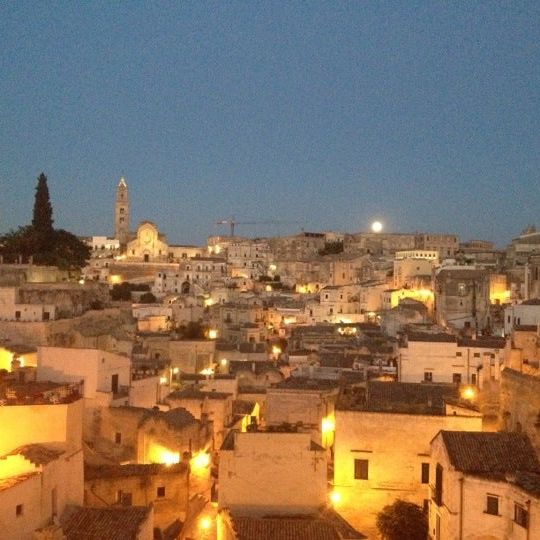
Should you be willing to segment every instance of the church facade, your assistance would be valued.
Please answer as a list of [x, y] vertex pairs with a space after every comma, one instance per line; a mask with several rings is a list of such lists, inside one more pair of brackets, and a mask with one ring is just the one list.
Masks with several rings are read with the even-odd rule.
[[165, 235], [161, 234], [158, 230], [155, 224], [149, 221], [144, 221], [139, 224], [137, 229], [135, 238], [127, 243], [125, 255], [128, 260], [144, 262], [167, 262], [169, 259], [169, 247], [166, 241]]

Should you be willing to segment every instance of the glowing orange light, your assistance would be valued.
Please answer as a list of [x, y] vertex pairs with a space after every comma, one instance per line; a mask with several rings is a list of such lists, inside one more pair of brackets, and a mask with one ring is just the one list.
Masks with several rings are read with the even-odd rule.
[[193, 468], [198, 469], [203, 469], [209, 466], [210, 462], [210, 455], [205, 452], [198, 452], [191, 460], [191, 464]]
[[149, 453], [149, 461], [153, 463], [161, 463], [169, 466], [180, 462], [180, 456], [179, 452], [174, 452], [160, 445], [155, 444], [151, 446]]
[[211, 519], [208, 517], [204, 517], [200, 519], [199, 523], [199, 527], [204, 530], [209, 530], [212, 524]]
[[471, 386], [467, 386], [462, 389], [461, 394], [462, 397], [467, 400], [473, 400], [476, 396], [476, 390], [475, 388]]

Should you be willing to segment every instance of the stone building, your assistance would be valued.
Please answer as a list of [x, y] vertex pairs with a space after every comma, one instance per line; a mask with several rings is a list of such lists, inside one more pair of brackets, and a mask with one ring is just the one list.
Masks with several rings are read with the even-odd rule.
[[265, 416], [265, 426], [278, 426], [282, 424], [287, 424], [301, 426], [300, 429], [311, 433], [313, 439], [325, 447], [331, 446], [333, 442], [334, 420], [334, 411], [339, 389], [339, 380], [322, 380], [313, 378], [297, 377], [290, 377], [284, 381], [271, 385], [267, 390]]
[[403, 337], [398, 350], [398, 377], [401, 382], [417, 383], [422, 382], [463, 384], [470, 384], [482, 387], [483, 381], [499, 380], [505, 357], [505, 339], [499, 337], [459, 338], [455, 335], [443, 333], [434, 334], [426, 333], [406, 332]]
[[139, 225], [135, 234], [135, 238], [127, 243], [126, 250], [126, 256], [128, 261], [137, 262], [167, 262], [169, 259], [168, 245], [164, 234], [160, 233], [156, 225], [149, 221], [142, 221]]
[[188, 504], [189, 466], [185, 461], [175, 464], [138, 464], [116, 465], [93, 465], [85, 464], [85, 482], [84, 501], [85, 505], [95, 507], [126, 506], [153, 507], [155, 526], [162, 530], [166, 529], [177, 520], [184, 522], [187, 514]]
[[538, 540], [540, 536], [540, 464], [533, 448], [526, 435], [515, 433], [492, 433], [449, 431], [441, 431], [431, 442], [431, 468], [433, 473], [430, 479], [429, 528], [430, 537], [436, 540], [459, 538], [487, 538], [497, 540]]
[[435, 276], [434, 292], [435, 296], [434, 313], [437, 324], [444, 326], [448, 326], [458, 329], [464, 329], [472, 333], [479, 334], [490, 327], [492, 322], [489, 317], [490, 294], [490, 281], [488, 271], [468, 267], [443, 267]]
[[533, 446], [540, 455], [540, 375], [538, 371], [532, 371], [528, 373], [523, 373], [514, 369], [507, 368], [502, 371], [500, 394], [500, 409], [499, 428], [507, 431], [522, 432], [528, 435]]
[[190, 413], [182, 408], [165, 411], [135, 407], [123, 406], [104, 408], [96, 411], [92, 428], [87, 441], [98, 454], [105, 457], [114, 463], [179, 463], [183, 458], [185, 453], [192, 454], [211, 448], [213, 428], [211, 423], [205, 419], [199, 421]]
[[52, 387], [42, 384], [28, 383], [15, 386], [0, 385], [0, 444], [0, 522], [1, 526], [0, 537], [21, 540], [33, 540], [36, 529], [48, 526], [57, 521], [68, 506], [73, 504], [80, 505], [83, 501], [82, 417], [83, 403], [78, 392], [69, 385], [53, 385], [58, 398], [49, 400], [46, 388]]
[[336, 508], [351, 524], [361, 530], [375, 534], [375, 515], [386, 505], [401, 499], [425, 506], [429, 497], [428, 485], [434, 473], [430, 465], [430, 441], [441, 429], [479, 431], [482, 427], [482, 415], [474, 410], [459, 404], [457, 389], [450, 386], [369, 381], [366, 388], [346, 389], [339, 398], [335, 414], [334, 471], [334, 489], [338, 500]]
[[325, 450], [313, 442], [309, 434], [305, 433], [275, 432], [231, 432], [220, 449], [219, 483], [218, 508], [250, 515], [276, 513], [287, 515], [316, 513], [327, 501], [327, 462]]
[[199, 420], [206, 418], [212, 422], [214, 431], [214, 446], [219, 449], [228, 430], [231, 426], [233, 422], [233, 400], [234, 396], [232, 393], [215, 391], [206, 391], [194, 386], [187, 386], [181, 390], [170, 393], [164, 401], [173, 409], [183, 407]]

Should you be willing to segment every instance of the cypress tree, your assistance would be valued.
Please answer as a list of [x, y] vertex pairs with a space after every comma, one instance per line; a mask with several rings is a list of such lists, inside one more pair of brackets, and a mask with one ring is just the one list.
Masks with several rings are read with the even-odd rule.
[[47, 179], [43, 172], [42, 172], [38, 178], [38, 182], [36, 188], [35, 199], [33, 213], [32, 226], [37, 233], [46, 237], [52, 234], [53, 230], [52, 207], [50, 202], [48, 186], [47, 185]]

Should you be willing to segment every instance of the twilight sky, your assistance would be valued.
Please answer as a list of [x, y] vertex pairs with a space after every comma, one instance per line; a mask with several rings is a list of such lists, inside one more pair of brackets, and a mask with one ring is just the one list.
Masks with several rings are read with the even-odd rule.
[[290, 223], [238, 226], [237, 232], [248, 236], [284, 234], [306, 230], [366, 231], [374, 218], [382, 220], [388, 230], [399, 232], [425, 231], [457, 233], [464, 239], [484, 238], [503, 246], [528, 223], [540, 224], [540, 2], [281, 2], [29, 2], [20, 0], [0, 4], [0, 233], [30, 222], [36, 179], [41, 170], [48, 176], [56, 226], [84, 235], [113, 234], [113, 194], [122, 173], [129, 185], [132, 229], [144, 218], [155, 222], [171, 243], [203, 243], [208, 235], [229, 232], [214, 222], [234, 215], [239, 222], [277, 220]]

